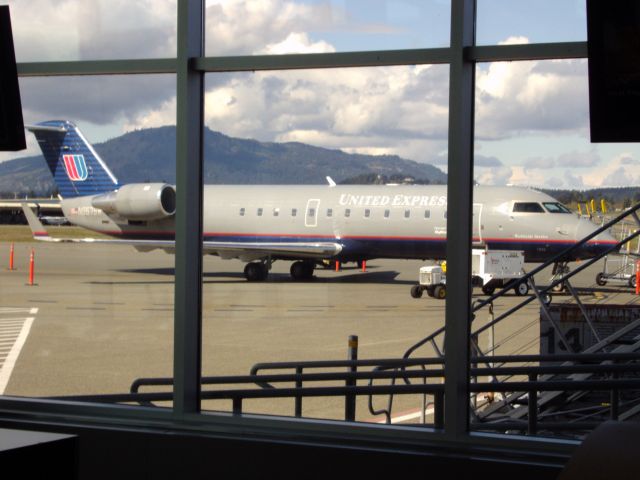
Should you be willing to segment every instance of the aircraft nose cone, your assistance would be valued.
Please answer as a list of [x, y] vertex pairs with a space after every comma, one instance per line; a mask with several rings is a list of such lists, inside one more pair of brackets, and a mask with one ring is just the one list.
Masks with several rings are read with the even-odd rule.
[[[595, 256], [606, 251], [618, 243], [617, 239], [613, 237], [609, 231], [604, 231], [589, 240], [585, 247], [585, 253], [588, 253], [588, 256]], [[581, 219], [576, 229], [576, 241], [579, 241], [590, 235], [600, 227], [587, 220]]]

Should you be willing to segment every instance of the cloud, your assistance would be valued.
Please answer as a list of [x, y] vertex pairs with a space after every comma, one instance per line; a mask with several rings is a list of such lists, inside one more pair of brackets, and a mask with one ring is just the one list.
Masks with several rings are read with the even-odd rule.
[[14, 0], [10, 2], [16, 57], [19, 62], [53, 60], [104, 59], [173, 57], [176, 52], [176, 0], [137, 0], [133, 2], [126, 0], [93, 1], [89, 2], [66, 0], [52, 2], [48, 0], [36, 0], [22, 1]]
[[621, 165], [640, 165], [640, 161], [635, 159], [629, 154], [624, 154], [620, 157], [619, 161]]
[[536, 169], [548, 169], [552, 168], [556, 166], [556, 159], [552, 157], [532, 157], [526, 159], [523, 164], [525, 171]]
[[280, 42], [267, 45], [263, 52], [265, 54], [271, 54], [308, 53], [327, 53], [334, 52], [335, 48], [325, 41], [311, 42], [306, 33], [295, 32], [288, 35], [287, 38]]
[[481, 155], [476, 154], [474, 157], [474, 167], [494, 167], [503, 166], [503, 162], [500, 161], [497, 157], [491, 156], [489, 157]]
[[242, 0], [225, 0], [221, 1], [208, 1], [206, 11], [206, 55], [246, 55], [260, 53], [308, 53], [310, 45], [315, 45], [315, 48], [333, 48], [324, 42], [310, 42], [305, 33], [317, 28], [330, 27], [332, 20], [332, 11], [327, 4], [311, 5], [300, 4], [292, 1], [270, 0], [253, 0], [249, 2]]
[[[20, 86], [25, 122], [33, 123], [54, 118], [62, 118], [78, 122], [86, 121], [99, 125], [104, 125], [116, 122], [136, 123], [135, 120], [163, 108], [175, 98], [175, 77], [168, 75], [130, 76], [66, 77], [21, 78]], [[172, 118], [168, 123], [175, 123], [175, 109]]]
[[207, 77], [205, 101], [205, 123], [211, 128], [237, 137], [251, 137], [266, 141], [299, 141], [348, 150], [366, 152], [379, 149], [417, 160], [427, 161], [446, 146], [448, 113], [446, 98], [439, 93], [446, 90], [446, 69], [441, 66], [428, 67], [403, 66], [398, 67], [260, 72]]
[[612, 172], [605, 177], [602, 181], [602, 186], [609, 186], [613, 185], [622, 187], [623, 186], [630, 186], [635, 184], [636, 182], [634, 178], [628, 170], [621, 166]]
[[587, 152], [582, 152], [574, 151], [563, 154], [560, 155], [557, 160], [557, 165], [569, 168], [577, 168], [594, 167], [601, 163], [601, 158], [599, 154], [594, 148]]
[[581, 175], [575, 175], [569, 170], [564, 170], [564, 181], [568, 188], [581, 189], [585, 187], [585, 184]]
[[585, 131], [588, 119], [588, 99], [587, 64], [585, 60], [552, 60], [542, 61], [495, 62], [478, 68], [476, 83], [476, 137], [482, 139], [497, 139], [510, 138], [518, 135], [535, 133], [554, 134]]
[[586, 185], [596, 187], [637, 185], [640, 181], [640, 162], [635, 159], [631, 153], [623, 152], [605, 161], [598, 169], [584, 174], [584, 180]]
[[554, 176], [549, 178], [545, 181], [545, 186], [549, 188], [555, 188], [553, 189], [561, 188], [563, 185], [563, 180], [559, 178]]
[[481, 185], [504, 185], [509, 184], [511, 179], [513, 176], [513, 171], [511, 167], [503, 166], [487, 169], [482, 169], [476, 173], [475, 177], [477, 182]]

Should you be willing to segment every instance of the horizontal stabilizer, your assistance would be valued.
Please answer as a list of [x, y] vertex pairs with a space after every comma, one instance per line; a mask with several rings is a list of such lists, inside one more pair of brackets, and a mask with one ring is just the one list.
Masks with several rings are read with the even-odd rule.
[[32, 232], [34, 239], [42, 241], [58, 241], [49, 236], [47, 231], [33, 211], [26, 202], [21, 203], [21, 207], [29, 226]]

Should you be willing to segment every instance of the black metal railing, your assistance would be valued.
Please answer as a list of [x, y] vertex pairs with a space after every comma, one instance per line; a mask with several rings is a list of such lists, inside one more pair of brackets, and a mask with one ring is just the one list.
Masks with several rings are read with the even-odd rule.
[[[472, 364], [483, 365], [493, 361], [502, 363], [500, 367], [475, 367], [470, 370], [474, 378], [507, 376], [511, 379], [505, 382], [479, 381], [470, 384], [469, 391], [474, 394], [489, 392], [506, 394], [516, 391], [526, 392], [527, 419], [518, 421], [504, 417], [482, 422], [471, 422], [471, 429], [502, 432], [516, 430], [530, 435], [543, 431], [586, 432], [605, 419], [618, 419], [625, 409], [638, 408], [639, 401], [624, 402], [619, 399], [622, 391], [640, 391], [640, 353], [617, 354], [600, 353], [593, 354], [535, 355], [513, 356], [471, 357]], [[251, 375], [202, 377], [202, 400], [227, 400], [231, 402], [231, 412], [238, 415], [244, 413], [243, 402], [249, 399], [294, 399], [295, 416], [302, 417], [304, 399], [322, 397], [340, 397], [351, 400], [345, 405], [344, 420], [356, 420], [356, 398], [360, 396], [393, 395], [428, 395], [433, 397], [433, 411], [431, 420], [420, 425], [440, 430], [444, 425], [444, 360], [439, 358], [414, 358], [410, 359], [382, 359], [262, 363], [254, 366]], [[583, 420], [564, 419], [553, 421], [537, 407], [540, 394], [556, 391], [571, 392], [608, 392], [609, 401]], [[153, 389], [173, 386], [173, 378], [142, 378], [134, 381], [128, 394], [99, 395], [62, 397], [69, 400], [122, 403], [134, 403], [151, 406], [174, 400], [171, 390], [143, 392], [147, 388]], [[572, 380], [570, 375], [589, 374], [590, 379]], [[512, 365], [526, 361], [540, 364], [536, 366]], [[418, 380], [424, 383], [397, 383], [398, 380]], [[373, 385], [374, 381], [388, 381], [386, 385]], [[553, 374], [553, 380], [539, 380]], [[549, 362], [571, 362], [568, 364], [553, 364]], [[328, 381], [334, 385], [317, 386]], [[223, 386], [220, 390], [206, 387]], [[287, 371], [293, 373], [273, 373]]]

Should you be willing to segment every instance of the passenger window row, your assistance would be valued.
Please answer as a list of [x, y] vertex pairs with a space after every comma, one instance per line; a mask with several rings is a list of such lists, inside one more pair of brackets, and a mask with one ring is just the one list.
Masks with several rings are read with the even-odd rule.
[[[280, 216], [281, 209], [278, 207], [274, 207], [271, 214], [275, 217]], [[373, 215], [371, 209], [364, 209], [363, 216], [365, 218], [369, 218]], [[412, 210], [406, 208], [403, 212], [403, 218], [410, 218]], [[391, 218], [391, 209], [385, 209], [383, 213], [383, 218]], [[326, 217], [330, 218], [334, 216], [333, 208], [327, 208], [326, 213]], [[431, 211], [427, 209], [423, 213], [424, 219], [431, 219]], [[314, 208], [310, 208], [307, 213], [309, 217], [315, 217], [316, 211]], [[256, 210], [256, 216], [263, 216], [264, 210], [262, 207], [258, 207]], [[344, 217], [351, 217], [351, 209], [347, 207], [344, 211]], [[239, 209], [239, 215], [244, 217], [247, 211], [244, 206]], [[298, 209], [293, 207], [291, 210], [291, 216], [296, 218]], [[447, 212], [444, 210], [443, 218], [447, 219]]]

